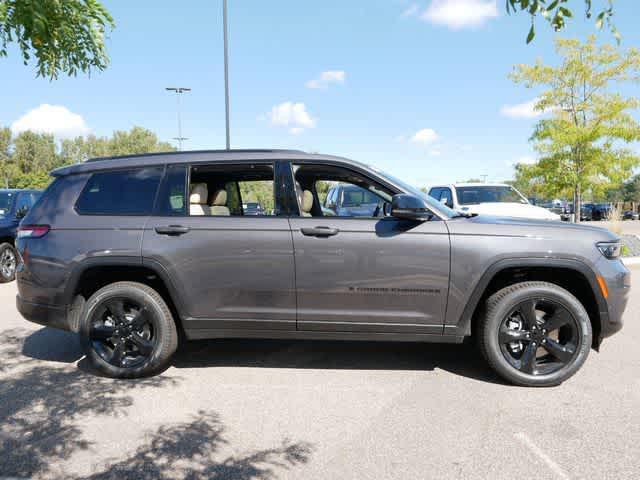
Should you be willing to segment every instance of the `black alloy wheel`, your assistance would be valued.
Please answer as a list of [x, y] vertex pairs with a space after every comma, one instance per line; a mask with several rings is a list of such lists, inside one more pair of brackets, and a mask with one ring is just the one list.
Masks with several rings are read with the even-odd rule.
[[520, 303], [504, 318], [498, 334], [500, 347], [505, 359], [515, 368], [524, 373], [531, 375], [545, 375], [554, 373], [573, 361], [578, 353], [579, 337], [579, 330], [578, 323], [569, 310], [559, 303], [545, 298], [533, 298]]
[[130, 299], [122, 298], [112, 298], [105, 302], [93, 312], [89, 335], [92, 347], [99, 356], [114, 367], [129, 368], [139, 366], [149, 359], [156, 342], [155, 328], [153, 322], [153, 317], [149, 315], [145, 307]]

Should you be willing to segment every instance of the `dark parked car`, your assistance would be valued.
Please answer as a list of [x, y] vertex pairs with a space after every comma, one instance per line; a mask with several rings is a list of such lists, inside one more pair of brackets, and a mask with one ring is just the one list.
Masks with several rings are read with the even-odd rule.
[[243, 209], [244, 215], [264, 215], [264, 211], [260, 203], [256, 202], [245, 202], [247, 203], [243, 203]]
[[[459, 214], [401, 181], [365, 165], [339, 157], [279, 150], [180, 152], [92, 160], [53, 171], [54, 181], [21, 223], [17, 243], [21, 261], [17, 270], [17, 307], [25, 318], [38, 323], [78, 332], [89, 360], [99, 371], [114, 377], [140, 377], [166, 368], [178, 344], [178, 331], [187, 339], [240, 337], [249, 338], [371, 340], [460, 343], [473, 334], [489, 364], [504, 378], [518, 385], [545, 386], [559, 384], [579, 370], [592, 348], [620, 329], [630, 289], [630, 274], [620, 260], [621, 239], [605, 229], [544, 221]], [[355, 185], [384, 205], [368, 217], [339, 209], [339, 215], [324, 216], [317, 188], [331, 182]], [[242, 216], [242, 185], [252, 180], [273, 182], [273, 215]]]
[[9, 282], [15, 279], [15, 271], [17, 263], [17, 257], [14, 245], [18, 225], [22, 219], [40, 196], [41, 191], [35, 190], [0, 189], [0, 282]]
[[630, 210], [625, 210], [623, 214], [623, 220], [639, 220], [640, 218], [640, 213], [636, 211]]
[[366, 189], [356, 185], [346, 184], [339, 184], [330, 188], [328, 192], [323, 206], [323, 210], [326, 215], [361, 217], [370, 217], [375, 215], [376, 210], [380, 209], [384, 203], [376, 194]]
[[591, 220], [596, 221], [601, 221], [607, 219], [611, 210], [611, 205], [602, 203], [598, 204], [594, 203], [588, 203], [583, 206], [590, 211]]

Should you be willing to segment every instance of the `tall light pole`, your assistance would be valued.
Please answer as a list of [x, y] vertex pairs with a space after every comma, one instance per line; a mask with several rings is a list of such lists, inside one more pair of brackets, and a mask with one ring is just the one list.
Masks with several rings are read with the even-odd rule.
[[225, 87], [225, 103], [226, 125], [226, 149], [230, 150], [230, 129], [229, 92], [228, 67], [228, 39], [227, 0], [223, 0], [223, 21], [224, 43], [224, 65]]
[[183, 140], [189, 139], [182, 136], [181, 115], [181, 103], [180, 98], [182, 93], [191, 91], [191, 88], [183, 87], [166, 87], [166, 91], [173, 91], [176, 93], [177, 101], [177, 108], [178, 130], [178, 137], [174, 137], [174, 140], [178, 140], [179, 150], [182, 150], [182, 144]]

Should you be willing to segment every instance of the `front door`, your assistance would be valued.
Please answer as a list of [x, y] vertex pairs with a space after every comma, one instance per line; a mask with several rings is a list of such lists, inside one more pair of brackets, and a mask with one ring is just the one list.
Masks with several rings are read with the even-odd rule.
[[[299, 165], [295, 171], [302, 216], [290, 218], [294, 246], [299, 330], [310, 330], [360, 332], [442, 334], [448, 290], [450, 251], [448, 232], [445, 222], [436, 219], [420, 223], [406, 221], [385, 216], [385, 204], [393, 193], [367, 178], [360, 178], [353, 172], [345, 172], [332, 168], [324, 172], [318, 166]], [[339, 197], [343, 203], [328, 210], [321, 192], [334, 191], [338, 187], [350, 193]], [[379, 206], [371, 199], [371, 195], [380, 195]], [[370, 213], [363, 215], [364, 205], [369, 205]], [[359, 194], [355, 188], [364, 189]]]
[[[295, 330], [296, 314], [292, 239], [287, 218], [279, 216], [273, 193], [273, 164], [241, 164], [237, 165], [206, 165], [189, 168], [182, 166], [169, 167], [157, 201], [156, 214], [149, 219], [144, 231], [143, 250], [143, 261], [150, 265], [161, 264], [171, 281], [181, 300], [183, 324], [191, 337], [208, 336], [207, 330], [261, 330], [282, 329]], [[261, 203], [260, 213], [242, 206], [248, 203]]]

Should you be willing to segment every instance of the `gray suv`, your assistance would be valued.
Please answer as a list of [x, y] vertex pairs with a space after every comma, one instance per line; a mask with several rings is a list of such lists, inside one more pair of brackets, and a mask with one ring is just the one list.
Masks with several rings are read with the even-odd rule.
[[[53, 171], [54, 181], [25, 217], [18, 232], [17, 307], [24, 317], [36, 323], [78, 332], [90, 361], [99, 371], [114, 377], [137, 377], [159, 372], [169, 364], [181, 331], [186, 339], [233, 337], [253, 338], [366, 340], [459, 343], [473, 335], [489, 364], [504, 378], [518, 385], [543, 386], [559, 384], [580, 369], [592, 347], [598, 350], [603, 339], [621, 329], [631, 278], [620, 258], [620, 239], [605, 229], [543, 221], [461, 215], [399, 180], [363, 164], [338, 157], [279, 150], [238, 150], [167, 153], [92, 160]], [[371, 192], [383, 206], [370, 216], [324, 215], [318, 187], [332, 183], [351, 184]], [[243, 215], [243, 196], [256, 192], [272, 192], [274, 208], [257, 215]]]

